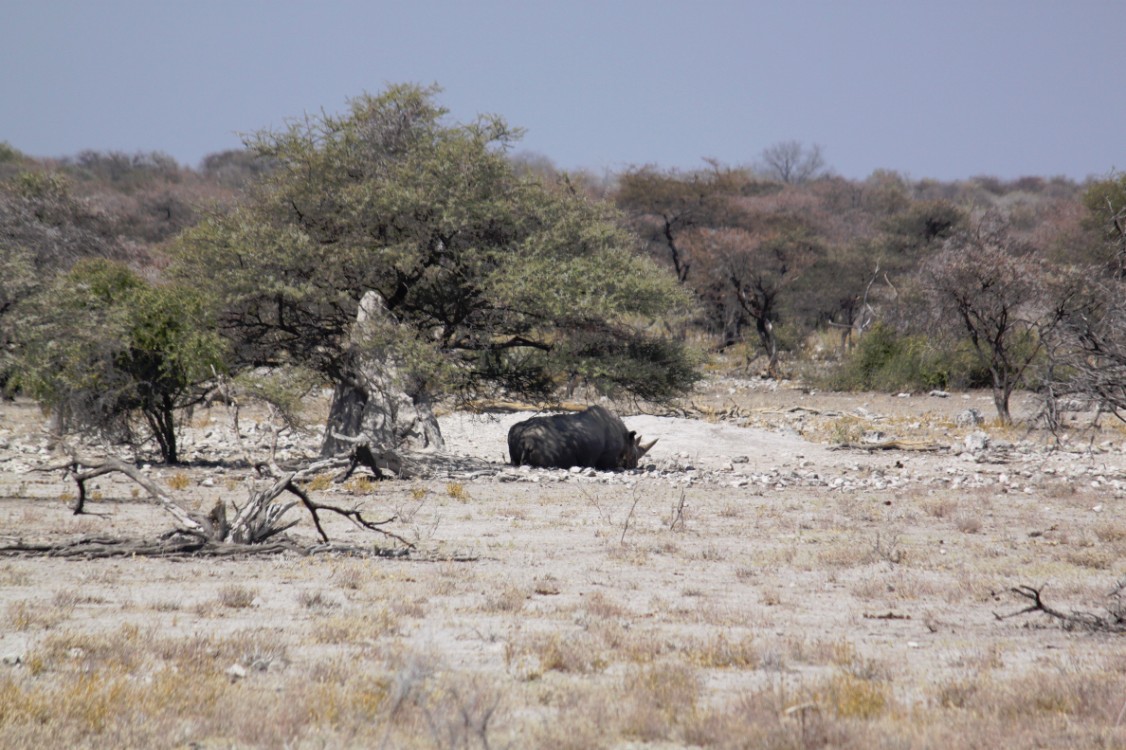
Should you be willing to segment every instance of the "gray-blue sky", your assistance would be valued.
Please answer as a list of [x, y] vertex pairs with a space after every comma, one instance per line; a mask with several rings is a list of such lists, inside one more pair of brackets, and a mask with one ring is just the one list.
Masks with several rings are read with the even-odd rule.
[[645, 163], [692, 170], [709, 157], [731, 166], [751, 164], [768, 145], [790, 140], [819, 145], [834, 172], [859, 179], [878, 169], [893, 169], [913, 178], [957, 179], [986, 174], [1008, 179], [1026, 175], [1084, 177], [1126, 167], [1126, 44], [1126, 3], [1121, 0], [773, 0], [564, 0], [448, 0], [0, 0], [0, 140], [33, 156], [71, 156], [82, 150], [162, 151], [193, 167], [208, 154], [242, 145], [238, 134], [281, 125], [308, 112], [342, 112], [349, 98], [399, 82], [436, 83], [444, 89], [439, 99], [457, 121], [492, 112], [527, 130], [521, 148], [544, 155], [564, 169], [612, 170]]

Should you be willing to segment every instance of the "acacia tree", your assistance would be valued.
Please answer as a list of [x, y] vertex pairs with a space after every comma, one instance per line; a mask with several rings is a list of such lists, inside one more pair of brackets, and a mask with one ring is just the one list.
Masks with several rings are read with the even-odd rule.
[[236, 211], [209, 220], [179, 239], [175, 273], [204, 283], [215, 295], [221, 329], [233, 344], [237, 367], [301, 365], [317, 372], [336, 387], [323, 452], [335, 451], [334, 435], [358, 436], [374, 409], [387, 430], [376, 437], [382, 444], [408, 438], [406, 420], [372, 392], [380, 387], [368, 375], [372, 363], [393, 363], [394, 380], [425, 419], [432, 399], [447, 394], [465, 398], [495, 388], [519, 395], [547, 395], [569, 374], [605, 391], [622, 390], [647, 399], [664, 399], [683, 390], [698, 377], [685, 347], [654, 334], [646, 324], [689, 304], [674, 282], [635, 252], [608, 207], [591, 202], [574, 191], [518, 176], [504, 153], [520, 135], [495, 116], [465, 124], [451, 123], [435, 100], [438, 89], [401, 85], [354, 99], [345, 115], [312, 117], [254, 137], [247, 145], [273, 165], [252, 190], [252, 198]]
[[724, 344], [728, 345], [741, 339], [743, 325], [753, 323], [760, 344], [767, 358], [766, 373], [771, 377], [778, 377], [778, 340], [774, 325], [779, 319], [781, 295], [817, 260], [818, 250], [813, 238], [798, 228], [780, 229], [761, 236], [744, 229], [728, 228], [703, 232], [695, 237], [708, 272], [708, 284], [701, 292], [711, 297], [715, 309], [724, 311]]
[[1059, 400], [1063, 397], [1076, 398], [1089, 403], [1126, 421], [1126, 176], [1120, 175], [1091, 184], [1082, 199], [1088, 213], [1086, 224], [1091, 236], [1089, 255], [1096, 261], [1070, 270], [1070, 295], [1065, 299], [1063, 323], [1050, 343], [1053, 370], [1066, 373], [1065, 377], [1049, 384], [1047, 412], [1053, 424], [1058, 416]]
[[763, 150], [757, 169], [768, 177], [786, 184], [802, 184], [825, 174], [826, 164], [820, 146], [816, 145], [807, 148], [798, 141], [792, 140], [777, 143]]
[[222, 343], [213, 331], [200, 295], [190, 287], [149, 284], [120, 263], [102, 259], [86, 259], [14, 308], [11, 318], [15, 377], [18, 387], [52, 411], [59, 429], [100, 433], [115, 439], [133, 440], [135, 418], [140, 417], [155, 440], [163, 460], [173, 464], [179, 460], [177, 433], [179, 413], [201, 400], [214, 373], [223, 361]]
[[650, 166], [627, 171], [619, 178], [619, 188], [615, 197], [617, 204], [630, 218], [631, 226], [647, 244], [655, 257], [666, 256], [671, 264], [678, 281], [683, 284], [688, 282], [693, 263], [693, 256], [688, 246], [687, 235], [694, 230], [726, 226], [732, 213], [731, 200], [754, 189], [754, 184], [745, 171], [720, 167], [717, 163], [711, 163], [711, 169], [687, 174], [674, 171], [662, 172]]
[[920, 272], [939, 329], [957, 326], [968, 337], [979, 360], [990, 372], [993, 397], [999, 418], [1004, 425], [1012, 422], [1009, 404], [1012, 391], [1022, 383], [1027, 370], [1042, 352], [1046, 338], [1061, 320], [1061, 308], [1053, 302], [1059, 298], [1051, 289], [1048, 265], [1030, 248], [1012, 238], [1003, 224], [994, 216], [987, 216], [970, 230], [958, 233], [945, 243], [944, 248], [923, 263]]

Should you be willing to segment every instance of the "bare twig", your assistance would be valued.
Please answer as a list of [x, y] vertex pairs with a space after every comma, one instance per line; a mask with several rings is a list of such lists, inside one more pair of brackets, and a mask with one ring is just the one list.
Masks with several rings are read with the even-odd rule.
[[641, 498], [641, 493], [635, 488], [633, 492], [634, 498], [629, 511], [623, 525], [622, 536], [621, 534], [620, 544], [624, 544], [624, 540], [636, 507]]
[[672, 511], [672, 516], [669, 529], [674, 531], [679, 522], [683, 530], [684, 526], [684, 513], [686, 505], [686, 491], [682, 488], [678, 501], [674, 505]]

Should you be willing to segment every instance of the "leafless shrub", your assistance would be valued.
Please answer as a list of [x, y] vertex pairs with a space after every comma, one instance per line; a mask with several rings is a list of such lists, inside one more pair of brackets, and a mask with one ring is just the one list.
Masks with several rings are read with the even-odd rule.
[[683, 531], [685, 527], [686, 491], [682, 489], [678, 498], [673, 504], [670, 515], [669, 529], [675, 531], [679, 523], [679, 527]]
[[895, 565], [900, 563], [906, 558], [906, 552], [900, 548], [900, 535], [898, 531], [893, 531], [882, 534], [879, 532], [876, 533], [872, 548], [877, 557], [884, 560], [890, 564]]
[[6, 609], [5, 623], [14, 631], [43, 630], [54, 628], [71, 617], [74, 607], [73, 605], [51, 603], [35, 600], [17, 600], [9, 603]]
[[510, 584], [486, 597], [486, 602], [482, 605], [482, 612], [511, 613], [519, 612], [524, 606], [528, 598], [528, 593], [524, 588]]
[[306, 609], [314, 609], [331, 608], [339, 606], [339, 603], [326, 596], [323, 591], [318, 589], [314, 590], [302, 590], [297, 597], [297, 601], [300, 606]]
[[645, 742], [673, 741], [677, 739], [677, 731], [695, 712], [700, 699], [701, 683], [699, 675], [692, 667], [681, 664], [658, 664], [632, 668], [625, 675], [622, 686], [623, 732], [629, 736], [634, 736]]
[[243, 609], [251, 607], [259, 594], [256, 589], [236, 584], [228, 584], [220, 588], [217, 598], [220, 605], [227, 608], [234, 609]]
[[971, 512], [959, 512], [954, 519], [955, 528], [964, 533], [971, 534], [976, 534], [981, 532], [982, 528], [982, 522], [979, 516]]

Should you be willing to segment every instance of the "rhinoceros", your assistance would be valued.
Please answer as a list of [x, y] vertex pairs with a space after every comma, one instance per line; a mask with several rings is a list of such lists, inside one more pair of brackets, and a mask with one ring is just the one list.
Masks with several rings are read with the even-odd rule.
[[509, 452], [512, 464], [551, 468], [589, 467], [601, 470], [637, 467], [639, 459], [651, 449], [657, 440], [643, 445], [635, 431], [628, 430], [621, 419], [603, 407], [594, 405], [581, 412], [534, 417], [515, 424], [508, 433]]

